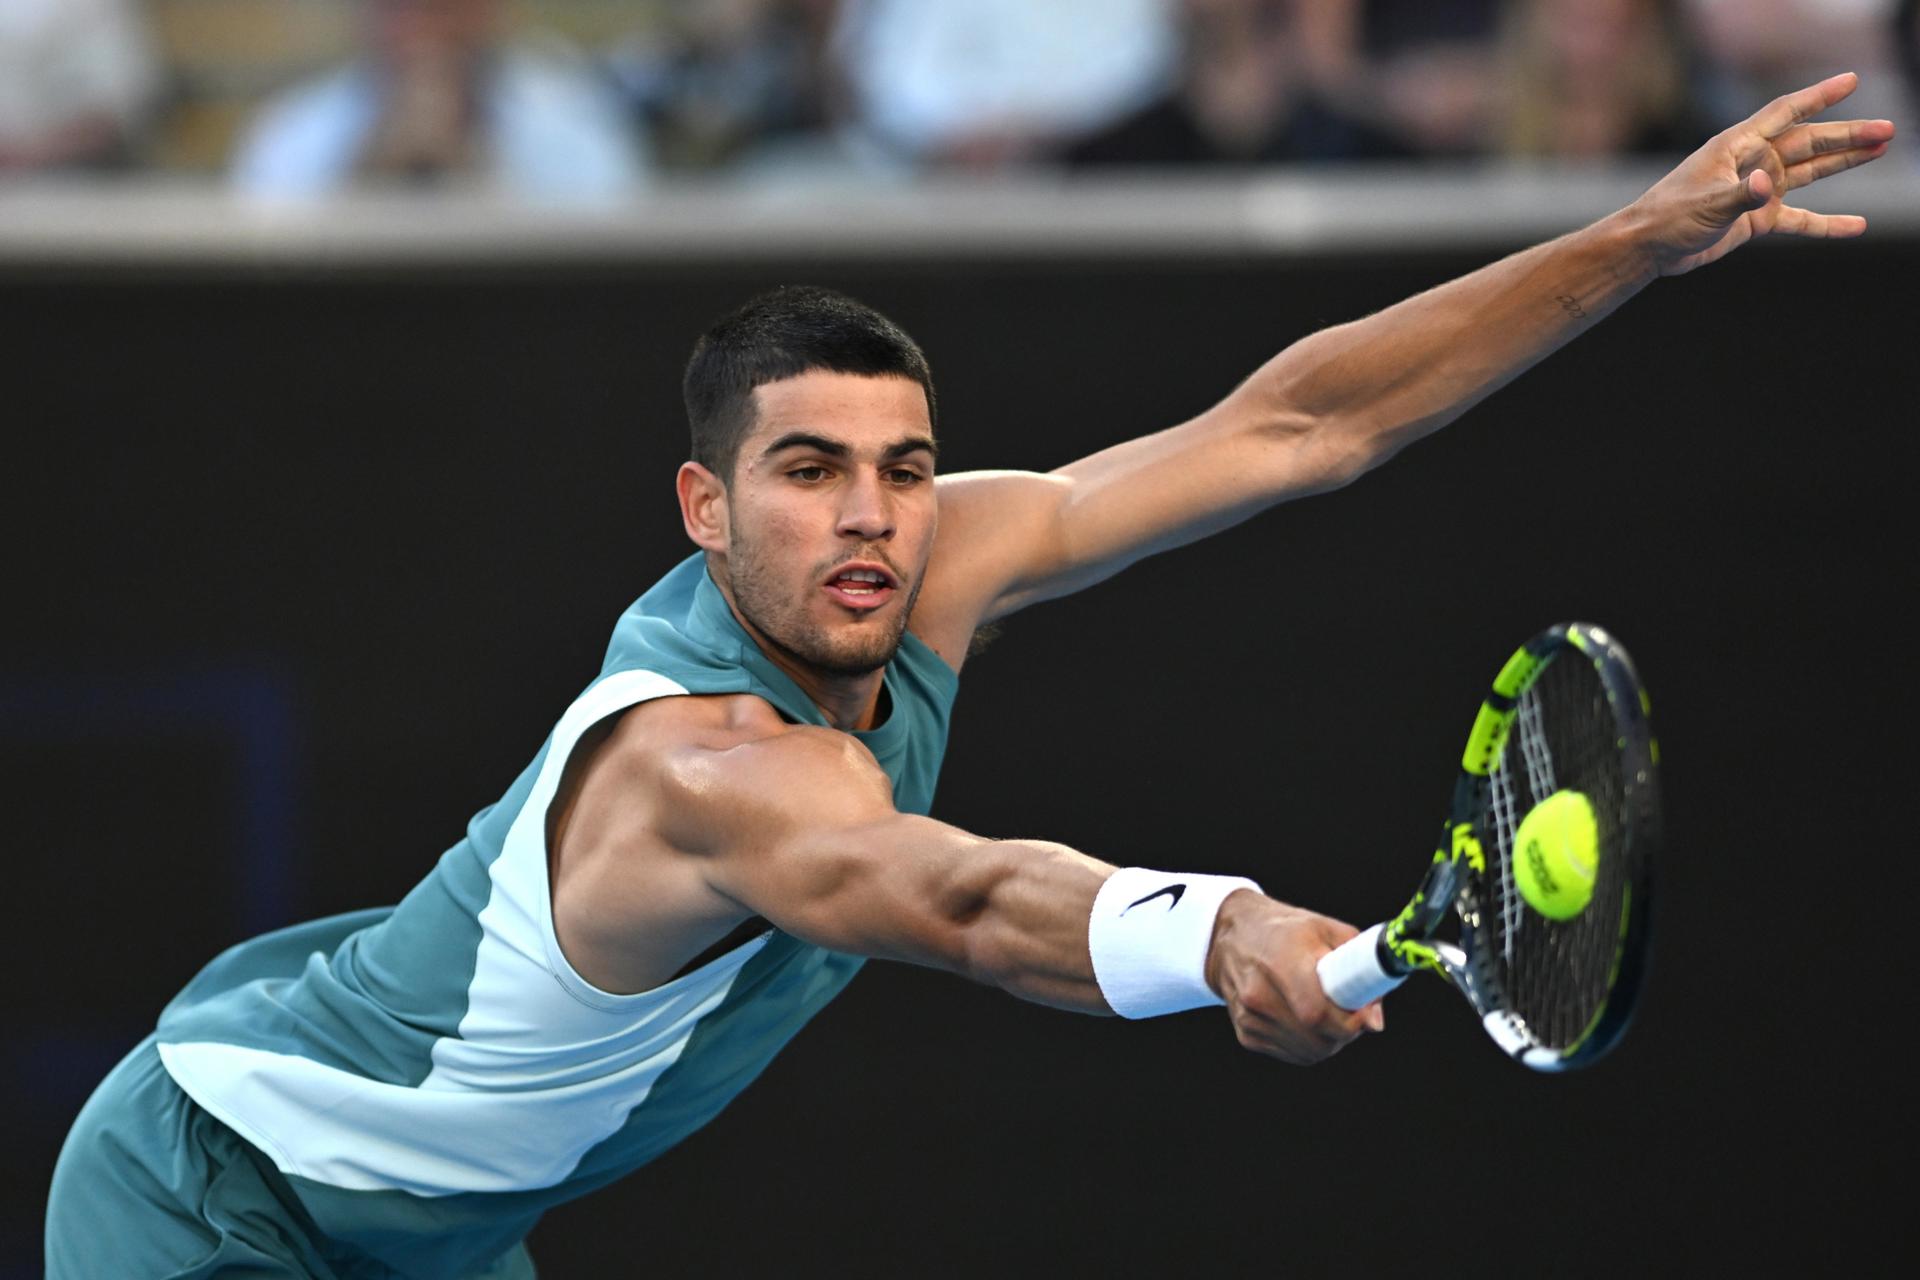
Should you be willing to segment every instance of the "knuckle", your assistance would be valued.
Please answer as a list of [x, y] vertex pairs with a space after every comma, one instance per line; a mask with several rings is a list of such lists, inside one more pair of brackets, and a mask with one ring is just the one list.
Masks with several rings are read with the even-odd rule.
[[1241, 1006], [1246, 1016], [1263, 1020], [1274, 1020], [1278, 1017], [1277, 1003], [1268, 989], [1264, 987], [1257, 987], [1241, 994]]

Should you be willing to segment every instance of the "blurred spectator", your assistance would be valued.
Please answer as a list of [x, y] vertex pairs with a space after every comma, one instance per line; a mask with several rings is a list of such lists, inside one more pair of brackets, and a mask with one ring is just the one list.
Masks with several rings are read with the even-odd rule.
[[1533, 0], [1512, 6], [1502, 47], [1500, 144], [1507, 155], [1580, 159], [1690, 151], [1711, 133], [1695, 124], [1687, 91], [1685, 62], [1671, 4], [1664, 0]]
[[1842, 108], [1846, 117], [1885, 118], [1898, 114], [1903, 106], [1886, 34], [1897, 0], [1683, 0], [1688, 31], [1700, 59], [1693, 78], [1700, 107], [1707, 118], [1729, 122], [1746, 117], [1760, 103], [1845, 70], [1861, 73], [1861, 86]]
[[360, 0], [362, 50], [351, 63], [269, 101], [241, 142], [233, 166], [234, 181], [244, 193], [268, 197], [314, 197], [358, 183], [471, 181], [541, 201], [613, 197], [637, 188], [644, 174], [639, 143], [611, 87], [563, 47], [507, 41], [502, 34], [498, 0]]
[[851, 88], [859, 126], [886, 147], [914, 162], [988, 169], [1025, 161], [1139, 108], [1173, 81], [1178, 45], [1171, 0], [846, 0], [834, 43]]
[[[1899, 0], [1892, 22], [1891, 30], [1896, 59], [1905, 80], [1907, 120], [1920, 116], [1920, 0]], [[1909, 154], [1920, 161], [1920, 152], [1908, 142]]]
[[1072, 164], [1117, 164], [1259, 163], [1384, 157], [1405, 154], [1405, 149], [1380, 132], [1334, 113], [1308, 94], [1298, 11], [1314, 0], [1182, 0], [1183, 57], [1180, 78], [1172, 90], [1139, 111], [1067, 148], [1065, 158]]
[[0, 0], [0, 173], [40, 170], [115, 167], [132, 161], [160, 82], [146, 26], [130, 0]]
[[1502, 0], [1311, 0], [1300, 7], [1303, 70], [1319, 99], [1342, 118], [1365, 122], [1412, 152], [1437, 156], [1477, 154], [1491, 147], [1499, 95], [1497, 69]]
[[836, 95], [826, 51], [838, 8], [836, 0], [679, 0], [647, 27], [625, 39], [609, 56], [617, 81], [644, 120], [661, 168], [701, 170], [718, 167], [797, 135], [815, 135], [828, 128]]

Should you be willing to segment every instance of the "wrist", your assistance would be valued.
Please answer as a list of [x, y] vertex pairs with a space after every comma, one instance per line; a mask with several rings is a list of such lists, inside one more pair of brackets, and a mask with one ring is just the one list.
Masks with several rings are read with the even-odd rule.
[[1654, 222], [1642, 198], [1593, 224], [1587, 229], [1614, 279], [1631, 290], [1638, 290], [1664, 273], [1660, 241], [1654, 230]]
[[1205, 966], [1206, 985], [1225, 1003], [1231, 996], [1223, 984], [1227, 968], [1226, 961], [1247, 923], [1267, 900], [1262, 892], [1256, 889], [1232, 892], [1223, 900], [1215, 919]]
[[1209, 960], [1223, 902], [1244, 896], [1239, 890], [1259, 890], [1253, 881], [1242, 878], [1124, 868], [1110, 875], [1096, 895], [1088, 927], [1088, 942], [1095, 980], [1108, 1007], [1125, 1018], [1142, 1018], [1225, 1002], [1209, 979]]

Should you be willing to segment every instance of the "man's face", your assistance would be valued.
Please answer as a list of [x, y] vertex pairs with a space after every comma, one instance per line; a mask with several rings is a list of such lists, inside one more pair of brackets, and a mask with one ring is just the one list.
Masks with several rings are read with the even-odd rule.
[[931, 554], [937, 522], [932, 431], [924, 391], [915, 380], [894, 376], [873, 377], [816, 371], [756, 388], [754, 424], [741, 444], [728, 488], [726, 570], [735, 605], [754, 630], [783, 653], [826, 675], [855, 676], [878, 670], [891, 659], [905, 630]]

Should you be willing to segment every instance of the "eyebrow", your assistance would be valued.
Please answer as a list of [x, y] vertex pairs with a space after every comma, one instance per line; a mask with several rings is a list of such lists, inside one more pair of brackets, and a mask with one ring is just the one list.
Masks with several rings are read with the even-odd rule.
[[[762, 457], [768, 457], [787, 449], [802, 448], [837, 458], [851, 457], [851, 449], [844, 443], [809, 432], [797, 431], [784, 434], [772, 441], [763, 452]], [[938, 459], [938, 445], [932, 438], [927, 436], [911, 436], [902, 438], [885, 447], [880, 454], [884, 461], [923, 451]]]

